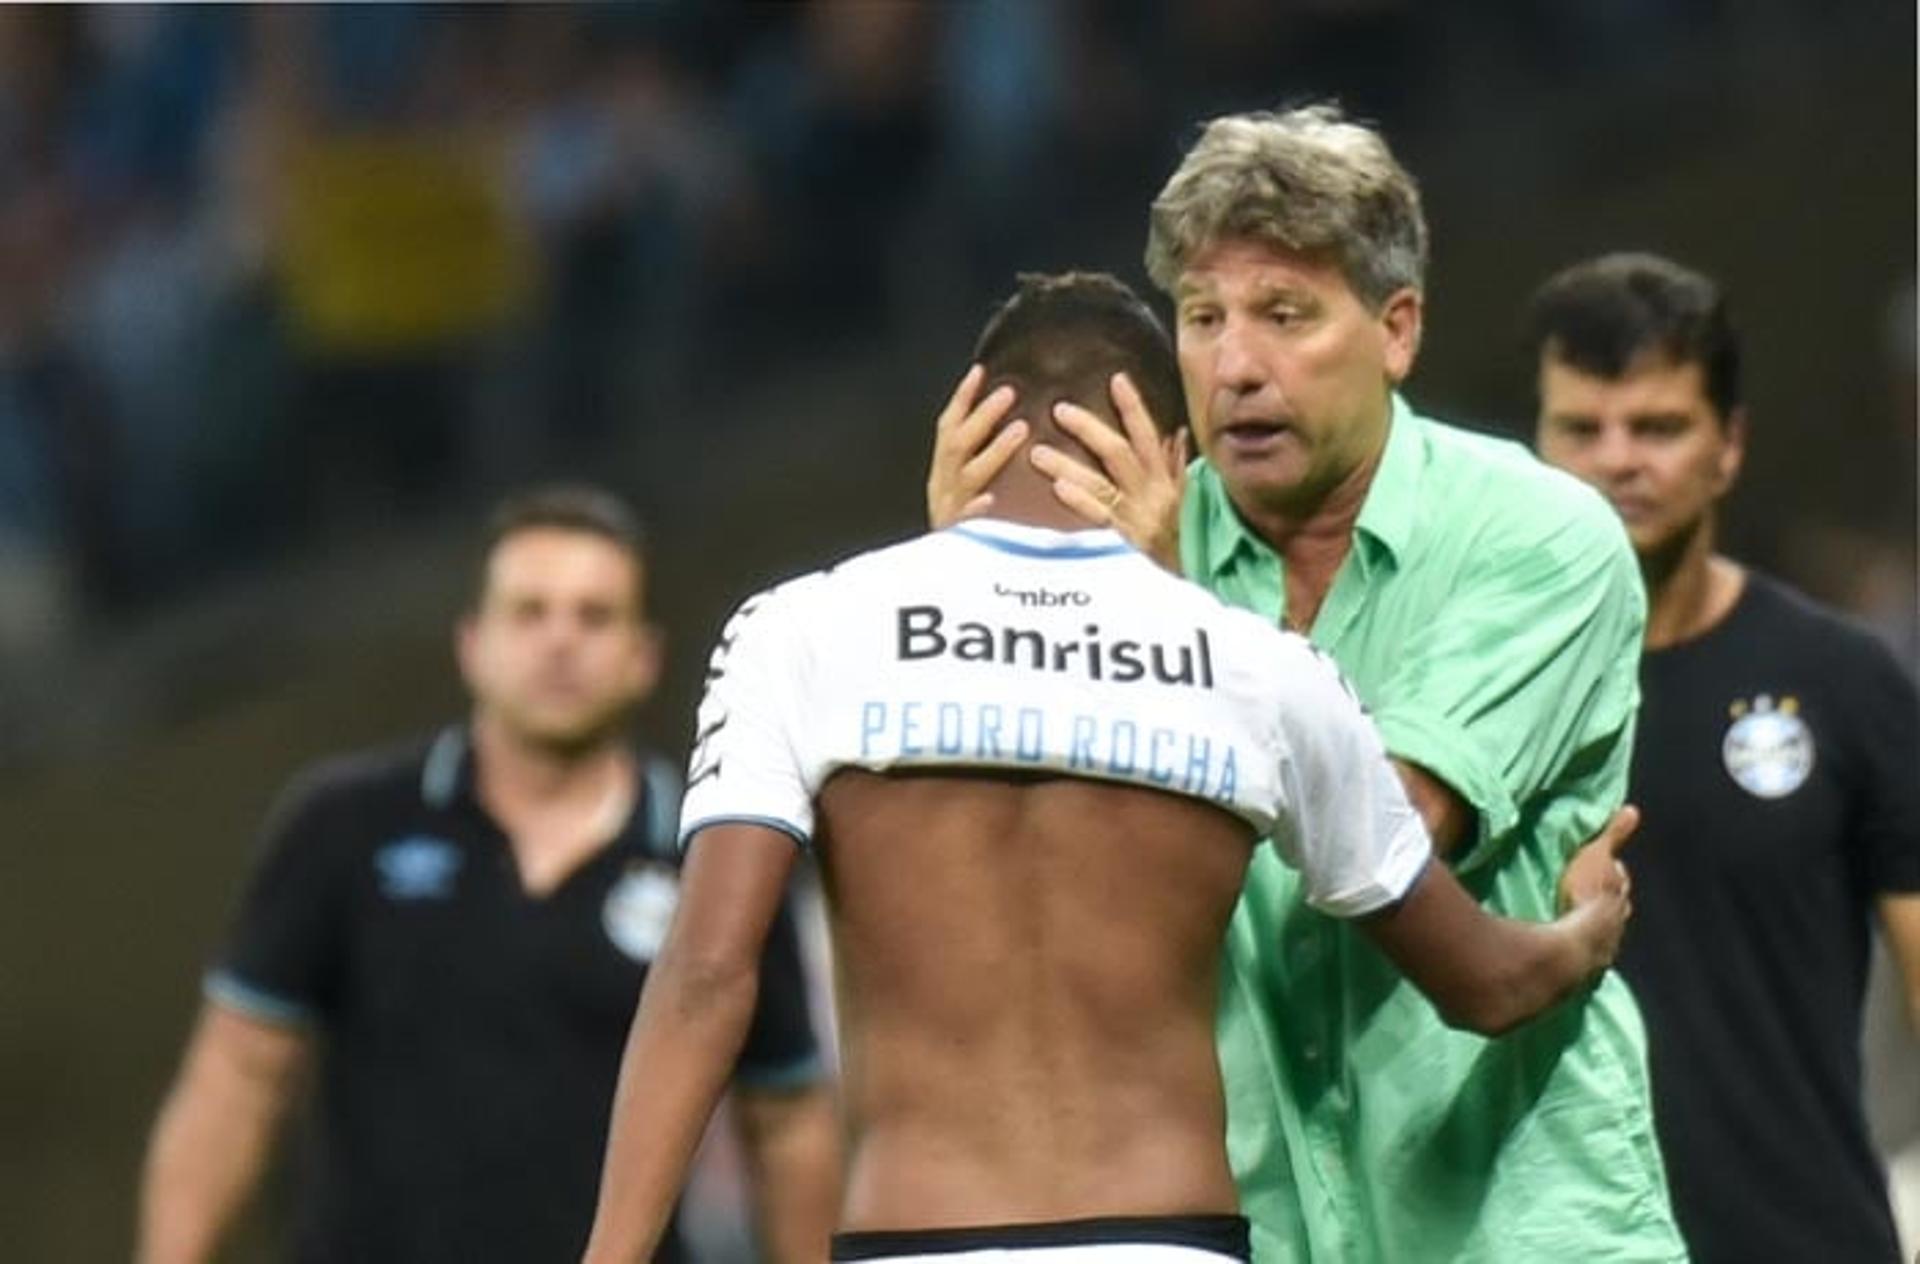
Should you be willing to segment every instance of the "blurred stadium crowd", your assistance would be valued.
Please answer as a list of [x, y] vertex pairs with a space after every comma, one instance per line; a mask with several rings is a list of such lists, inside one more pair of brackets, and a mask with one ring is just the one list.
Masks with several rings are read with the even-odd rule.
[[[1572, 95], [1596, 77], [1613, 96], [1693, 62], [1835, 36], [1824, 6], [1777, 5], [1737, 23], [1716, 3], [1571, 6], [1503, 0], [1449, 7], [1448, 22], [1405, 0], [1277, 6], [1238, 0], [1190, 3], [706, 4], [675, 1], [618, 7], [11, 7], [0, 18], [0, 602], [0, 647], [14, 664], [335, 524], [415, 509], [453, 488], [658, 422], [689, 381], [717, 366], [752, 364], [756, 374], [923, 297], [985, 299], [1017, 263], [1138, 227], [1138, 196], [1193, 119], [1250, 101], [1336, 89], [1417, 152], [1421, 133], [1466, 119], [1516, 77]], [[1608, 125], [1631, 126], [1671, 99], [1662, 91]]]

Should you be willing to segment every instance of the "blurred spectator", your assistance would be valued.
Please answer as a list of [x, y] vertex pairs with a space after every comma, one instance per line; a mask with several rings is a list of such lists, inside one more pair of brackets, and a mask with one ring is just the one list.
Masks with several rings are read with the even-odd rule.
[[76, 21], [17, 8], [0, 11], [0, 612], [0, 707], [68, 631], [83, 601], [105, 603], [117, 589], [117, 560], [101, 514], [108, 460], [106, 440], [77, 370], [59, 340], [59, 301], [65, 274], [79, 248], [76, 202], [67, 142], [74, 121], [74, 67], [81, 54]]
[[936, 10], [929, 5], [872, 5], [857, 0], [814, 0], [766, 29], [736, 88], [737, 125], [756, 142], [779, 232], [771, 265], [773, 294], [787, 306], [804, 305], [811, 315], [806, 330], [783, 330], [784, 339], [840, 333], [861, 313], [885, 309], [891, 262], [887, 246], [929, 172], [936, 141], [932, 67]]
[[292, 429], [323, 515], [362, 510], [385, 515], [417, 508], [458, 474], [468, 451], [474, 359], [488, 336], [524, 303], [528, 265], [524, 241], [512, 220], [499, 167], [503, 137], [485, 102], [494, 53], [493, 28], [463, 21], [458, 13], [411, 5], [259, 11], [268, 99], [274, 102], [280, 198], [274, 238], [278, 300], [284, 305], [292, 360]]
[[513, 196], [539, 243], [544, 285], [529, 342], [533, 381], [520, 411], [547, 422], [546, 438], [576, 450], [583, 444], [604, 444], [644, 414], [650, 387], [679, 372], [688, 327], [695, 318], [695, 276], [729, 229], [730, 205], [747, 196], [748, 172], [737, 140], [724, 129], [702, 81], [670, 43], [671, 23], [611, 12], [579, 22], [560, 9], [536, 8], [517, 15], [515, 39], [539, 51], [530, 60], [511, 159]]

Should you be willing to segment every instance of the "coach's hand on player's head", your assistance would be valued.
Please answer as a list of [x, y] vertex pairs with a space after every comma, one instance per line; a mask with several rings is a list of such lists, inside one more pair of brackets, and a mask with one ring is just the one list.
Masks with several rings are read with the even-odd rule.
[[1027, 438], [1029, 427], [1024, 420], [1016, 418], [995, 434], [994, 430], [1013, 406], [1016, 392], [1004, 384], [982, 398], [979, 394], [985, 371], [978, 363], [968, 369], [937, 418], [934, 450], [927, 485], [929, 527], [938, 530], [990, 511], [994, 498], [987, 488]]
[[1096, 526], [1110, 526], [1169, 571], [1180, 572], [1179, 539], [1180, 504], [1184, 495], [1189, 452], [1187, 432], [1183, 429], [1171, 437], [1162, 437], [1133, 382], [1123, 373], [1114, 374], [1109, 390], [1125, 432], [1121, 434], [1088, 410], [1064, 401], [1054, 406], [1053, 419], [1100, 461], [1102, 469], [1096, 471], [1048, 444], [1035, 443], [1029, 458], [1036, 469], [1053, 480], [1055, 493], [1062, 502]]
[[1592, 925], [1598, 958], [1596, 970], [1610, 964], [1617, 954], [1620, 937], [1631, 914], [1631, 876], [1618, 855], [1637, 828], [1641, 817], [1636, 807], [1627, 804], [1616, 811], [1601, 832], [1581, 847], [1570, 860], [1560, 880], [1560, 897], [1563, 910], [1595, 909]]

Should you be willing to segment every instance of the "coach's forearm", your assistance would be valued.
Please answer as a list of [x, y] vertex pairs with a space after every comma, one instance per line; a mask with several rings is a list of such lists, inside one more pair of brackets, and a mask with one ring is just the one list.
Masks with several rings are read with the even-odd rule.
[[586, 1264], [645, 1264], [653, 1258], [705, 1128], [744, 1041], [758, 991], [758, 958], [744, 954], [698, 961], [671, 937], [648, 979], [623, 1058], [594, 1223], [585, 1258]]

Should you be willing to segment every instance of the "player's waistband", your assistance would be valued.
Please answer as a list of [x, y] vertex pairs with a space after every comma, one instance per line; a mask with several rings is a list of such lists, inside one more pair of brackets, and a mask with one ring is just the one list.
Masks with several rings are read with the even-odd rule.
[[960, 1264], [975, 1253], [1018, 1251], [1037, 1263], [1045, 1260], [1091, 1264], [1094, 1260], [1128, 1264], [1216, 1264], [1220, 1261], [1250, 1261], [1249, 1221], [1238, 1215], [1115, 1217], [1037, 1223], [914, 1230], [863, 1231], [835, 1234], [830, 1255], [833, 1261], [903, 1264], [924, 1259], [939, 1264]]

